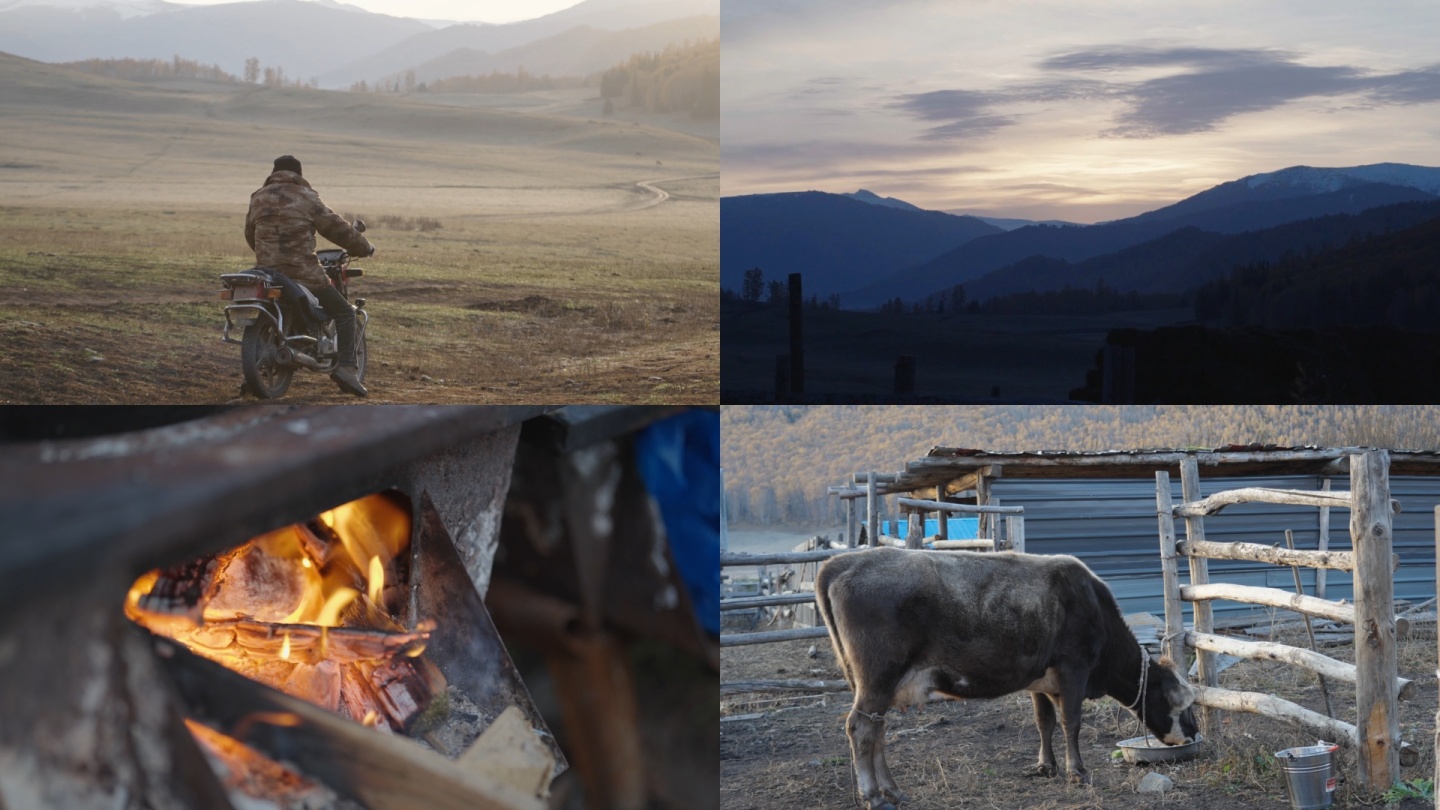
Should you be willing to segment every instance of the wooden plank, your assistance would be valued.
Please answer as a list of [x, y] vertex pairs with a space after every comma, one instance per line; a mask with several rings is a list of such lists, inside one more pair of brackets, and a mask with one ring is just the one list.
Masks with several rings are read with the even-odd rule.
[[933, 501], [902, 497], [897, 499], [899, 504], [903, 507], [936, 511], [973, 514], [1023, 514], [1024, 506], [984, 506]]
[[1355, 494], [1351, 511], [1350, 531], [1357, 562], [1354, 583], [1356, 626], [1355, 647], [1358, 673], [1356, 697], [1359, 736], [1362, 744], [1357, 772], [1362, 788], [1382, 791], [1399, 779], [1399, 752], [1400, 740], [1394, 674], [1397, 668], [1397, 642], [1393, 606], [1393, 580], [1390, 569], [1392, 550], [1392, 514], [1388, 475], [1389, 458], [1385, 450], [1373, 450], [1351, 455], [1351, 491]]
[[1259, 503], [1347, 508], [1351, 506], [1349, 493], [1319, 492], [1277, 489], [1260, 487], [1246, 487], [1214, 493], [1206, 498], [1174, 506], [1175, 517], [1214, 515], [1227, 506], [1248, 503]]
[[1338, 551], [1324, 551], [1290, 550], [1283, 548], [1252, 543], [1199, 541], [1187, 539], [1179, 544], [1179, 552], [1187, 556], [1215, 559], [1242, 560], [1267, 563], [1279, 566], [1301, 566], [1349, 571], [1354, 569], [1354, 556], [1352, 552]]
[[801, 639], [828, 637], [828, 631], [824, 626], [808, 628], [796, 628], [784, 630], [737, 634], [720, 634], [720, 647], [738, 646]]
[[795, 679], [769, 680], [753, 679], [720, 683], [720, 695], [725, 695], [755, 692], [780, 691], [827, 692], [850, 692], [850, 687], [845, 680], [809, 680]]
[[[1274, 642], [1253, 641], [1226, 636], [1187, 631], [1186, 644], [1193, 648], [1254, 660], [1273, 660], [1304, 668], [1329, 678], [1355, 683], [1357, 678], [1355, 665], [1308, 650]], [[1414, 681], [1398, 677], [1396, 683], [1399, 696], [1407, 699], [1413, 695], [1415, 690]]]
[[1163, 644], [1164, 655], [1172, 661], [1184, 663], [1184, 634], [1181, 590], [1179, 584], [1172, 494], [1169, 472], [1155, 472], [1157, 505], [1165, 613], [1166, 637]]
[[995, 550], [995, 543], [991, 540], [980, 540], [938, 540], [930, 542], [930, 547], [935, 550]]
[[1341, 622], [1354, 623], [1356, 618], [1356, 606], [1295, 594], [1274, 588], [1238, 585], [1229, 583], [1213, 583], [1205, 585], [1188, 585], [1180, 587], [1180, 595], [1183, 600], [1192, 602], [1225, 599], [1293, 610], [1299, 613], [1326, 618]]
[[[923, 526], [925, 519], [925, 512], [913, 509], [908, 513], [907, 526], [907, 532], [904, 547], [908, 549], [918, 549], [922, 547], [922, 540], [924, 535]], [[902, 503], [902, 510], [904, 499], [900, 499]], [[942, 521], [945, 516], [941, 513]]]
[[1195, 685], [1196, 704], [1232, 711], [1241, 711], [1258, 714], [1305, 726], [1315, 731], [1327, 740], [1348, 745], [1354, 748], [1359, 746], [1359, 734], [1356, 726], [1330, 718], [1273, 695], [1238, 691]]

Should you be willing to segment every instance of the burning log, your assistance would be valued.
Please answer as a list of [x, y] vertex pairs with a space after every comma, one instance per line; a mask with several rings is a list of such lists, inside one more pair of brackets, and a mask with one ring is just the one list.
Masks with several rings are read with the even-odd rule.
[[340, 793], [376, 810], [424, 807], [440, 810], [543, 810], [542, 802], [510, 785], [426, 751], [411, 741], [375, 733], [295, 698], [261, 688], [244, 677], [161, 640], [155, 640], [161, 662], [187, 700], [232, 737], [273, 757], [287, 759]]
[[385, 607], [397, 593], [395, 568], [404, 564], [410, 521], [408, 512], [381, 494], [335, 508], [316, 519], [266, 533], [234, 549], [147, 574], [133, 585], [126, 613], [153, 631], [178, 640], [200, 655], [265, 684], [376, 728], [405, 733], [422, 732], [444, 718], [448, 711], [445, 679], [436, 667], [421, 658], [435, 623], [428, 619], [407, 632]]

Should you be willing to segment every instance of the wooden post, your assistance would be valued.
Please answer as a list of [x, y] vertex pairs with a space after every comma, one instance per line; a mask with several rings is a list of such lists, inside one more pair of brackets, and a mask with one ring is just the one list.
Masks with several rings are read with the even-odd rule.
[[1008, 546], [1010, 550], [1025, 553], [1024, 522], [1024, 515], [1006, 515], [1005, 520], [1008, 539]]
[[[990, 477], [984, 469], [977, 471], [975, 483], [976, 506], [988, 505], [990, 501]], [[978, 516], [977, 539], [995, 539], [993, 519], [988, 515], [983, 513]]]
[[913, 394], [915, 390], [916, 368], [916, 357], [912, 355], [897, 356], [894, 371], [894, 394]]
[[[1198, 466], [1194, 456], [1187, 456], [1180, 464], [1182, 483], [1182, 498], [1187, 502], [1201, 500]], [[1207, 687], [1218, 686], [1216, 663], [1213, 655], [1209, 651], [1198, 650], [1197, 655], [1199, 674], [1203, 685]], [[1193, 606], [1195, 632], [1208, 634], [1213, 633], [1213, 612], [1210, 602], [1200, 602]], [[1209, 584], [1208, 561], [1205, 557], [1188, 556], [1190, 584]], [[1185, 517], [1186, 536], [1187, 542], [1205, 542], [1204, 517]], [[1210, 735], [1213, 727], [1214, 713], [1210, 707], [1204, 707], [1200, 716], [1202, 733]], [[1177, 662], [1183, 664], [1183, 657]]]
[[1156, 476], [1156, 499], [1162, 569], [1166, 632], [1162, 647], [1163, 655], [1179, 665], [1184, 665], [1183, 610], [1179, 587], [1175, 527], [1172, 511], [1173, 501], [1169, 472], [1157, 471]]
[[905, 510], [902, 508], [901, 513], [907, 516], [906, 549], [921, 549], [924, 535], [923, 526], [926, 512], [916, 509]]
[[776, 355], [774, 375], [775, 399], [777, 404], [784, 403], [789, 400], [790, 388], [790, 355]]
[[[1321, 507], [1319, 511], [1318, 526], [1318, 551], [1328, 551], [1330, 526], [1329, 507]], [[1318, 569], [1315, 575], [1315, 595], [1322, 599], [1326, 597], [1326, 584], [1327, 572], [1323, 569]], [[1329, 493], [1331, 487], [1331, 480], [1327, 475], [1322, 482], [1321, 491]]]
[[797, 394], [805, 394], [805, 383], [802, 317], [803, 311], [802, 277], [800, 273], [791, 273], [788, 278], [789, 286], [790, 390]]
[[1400, 743], [1395, 676], [1397, 669], [1396, 631], [1393, 610], [1393, 579], [1391, 570], [1392, 522], [1388, 476], [1389, 458], [1386, 450], [1370, 450], [1349, 456], [1352, 504], [1350, 528], [1357, 566], [1354, 578], [1356, 621], [1355, 629], [1357, 725], [1360, 742], [1358, 776], [1361, 788], [1376, 792], [1387, 789], [1398, 780]]
[[1107, 343], [1103, 349], [1102, 372], [1102, 402], [1108, 404], [1132, 404], [1135, 398], [1135, 346], [1123, 346]]
[[[949, 540], [948, 527], [948, 513], [943, 511], [937, 511], [937, 539], [942, 540]], [[935, 502], [944, 502], [945, 496], [945, 484], [939, 484], [936, 487]]]
[[876, 473], [872, 471], [868, 474], [866, 499], [867, 513], [867, 542], [870, 547], [879, 547], [879, 521]]
[[850, 548], [855, 547], [855, 513], [856, 499], [842, 499], [842, 505], [845, 510], [845, 522], [844, 545]]

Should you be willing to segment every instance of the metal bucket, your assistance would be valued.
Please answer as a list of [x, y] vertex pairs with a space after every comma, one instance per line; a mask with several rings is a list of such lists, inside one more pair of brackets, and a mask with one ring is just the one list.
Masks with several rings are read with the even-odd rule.
[[1337, 781], [1332, 774], [1332, 754], [1339, 746], [1321, 741], [1315, 745], [1292, 748], [1276, 752], [1275, 756], [1284, 773], [1292, 810], [1320, 810], [1331, 806]]

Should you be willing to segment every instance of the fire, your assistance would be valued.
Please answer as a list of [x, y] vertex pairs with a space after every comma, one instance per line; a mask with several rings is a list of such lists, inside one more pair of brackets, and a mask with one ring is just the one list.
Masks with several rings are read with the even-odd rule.
[[124, 607], [128, 617], [156, 633], [173, 638], [194, 652], [270, 686], [387, 731], [406, 731], [421, 717], [443, 716], [445, 684], [437, 669], [421, 656], [433, 622], [423, 621], [406, 631], [391, 610], [402, 606], [401, 590], [388, 583], [404, 583], [411, 525], [410, 511], [389, 495], [375, 494], [319, 514], [318, 519], [273, 530], [229, 551], [141, 575], [131, 587]]

